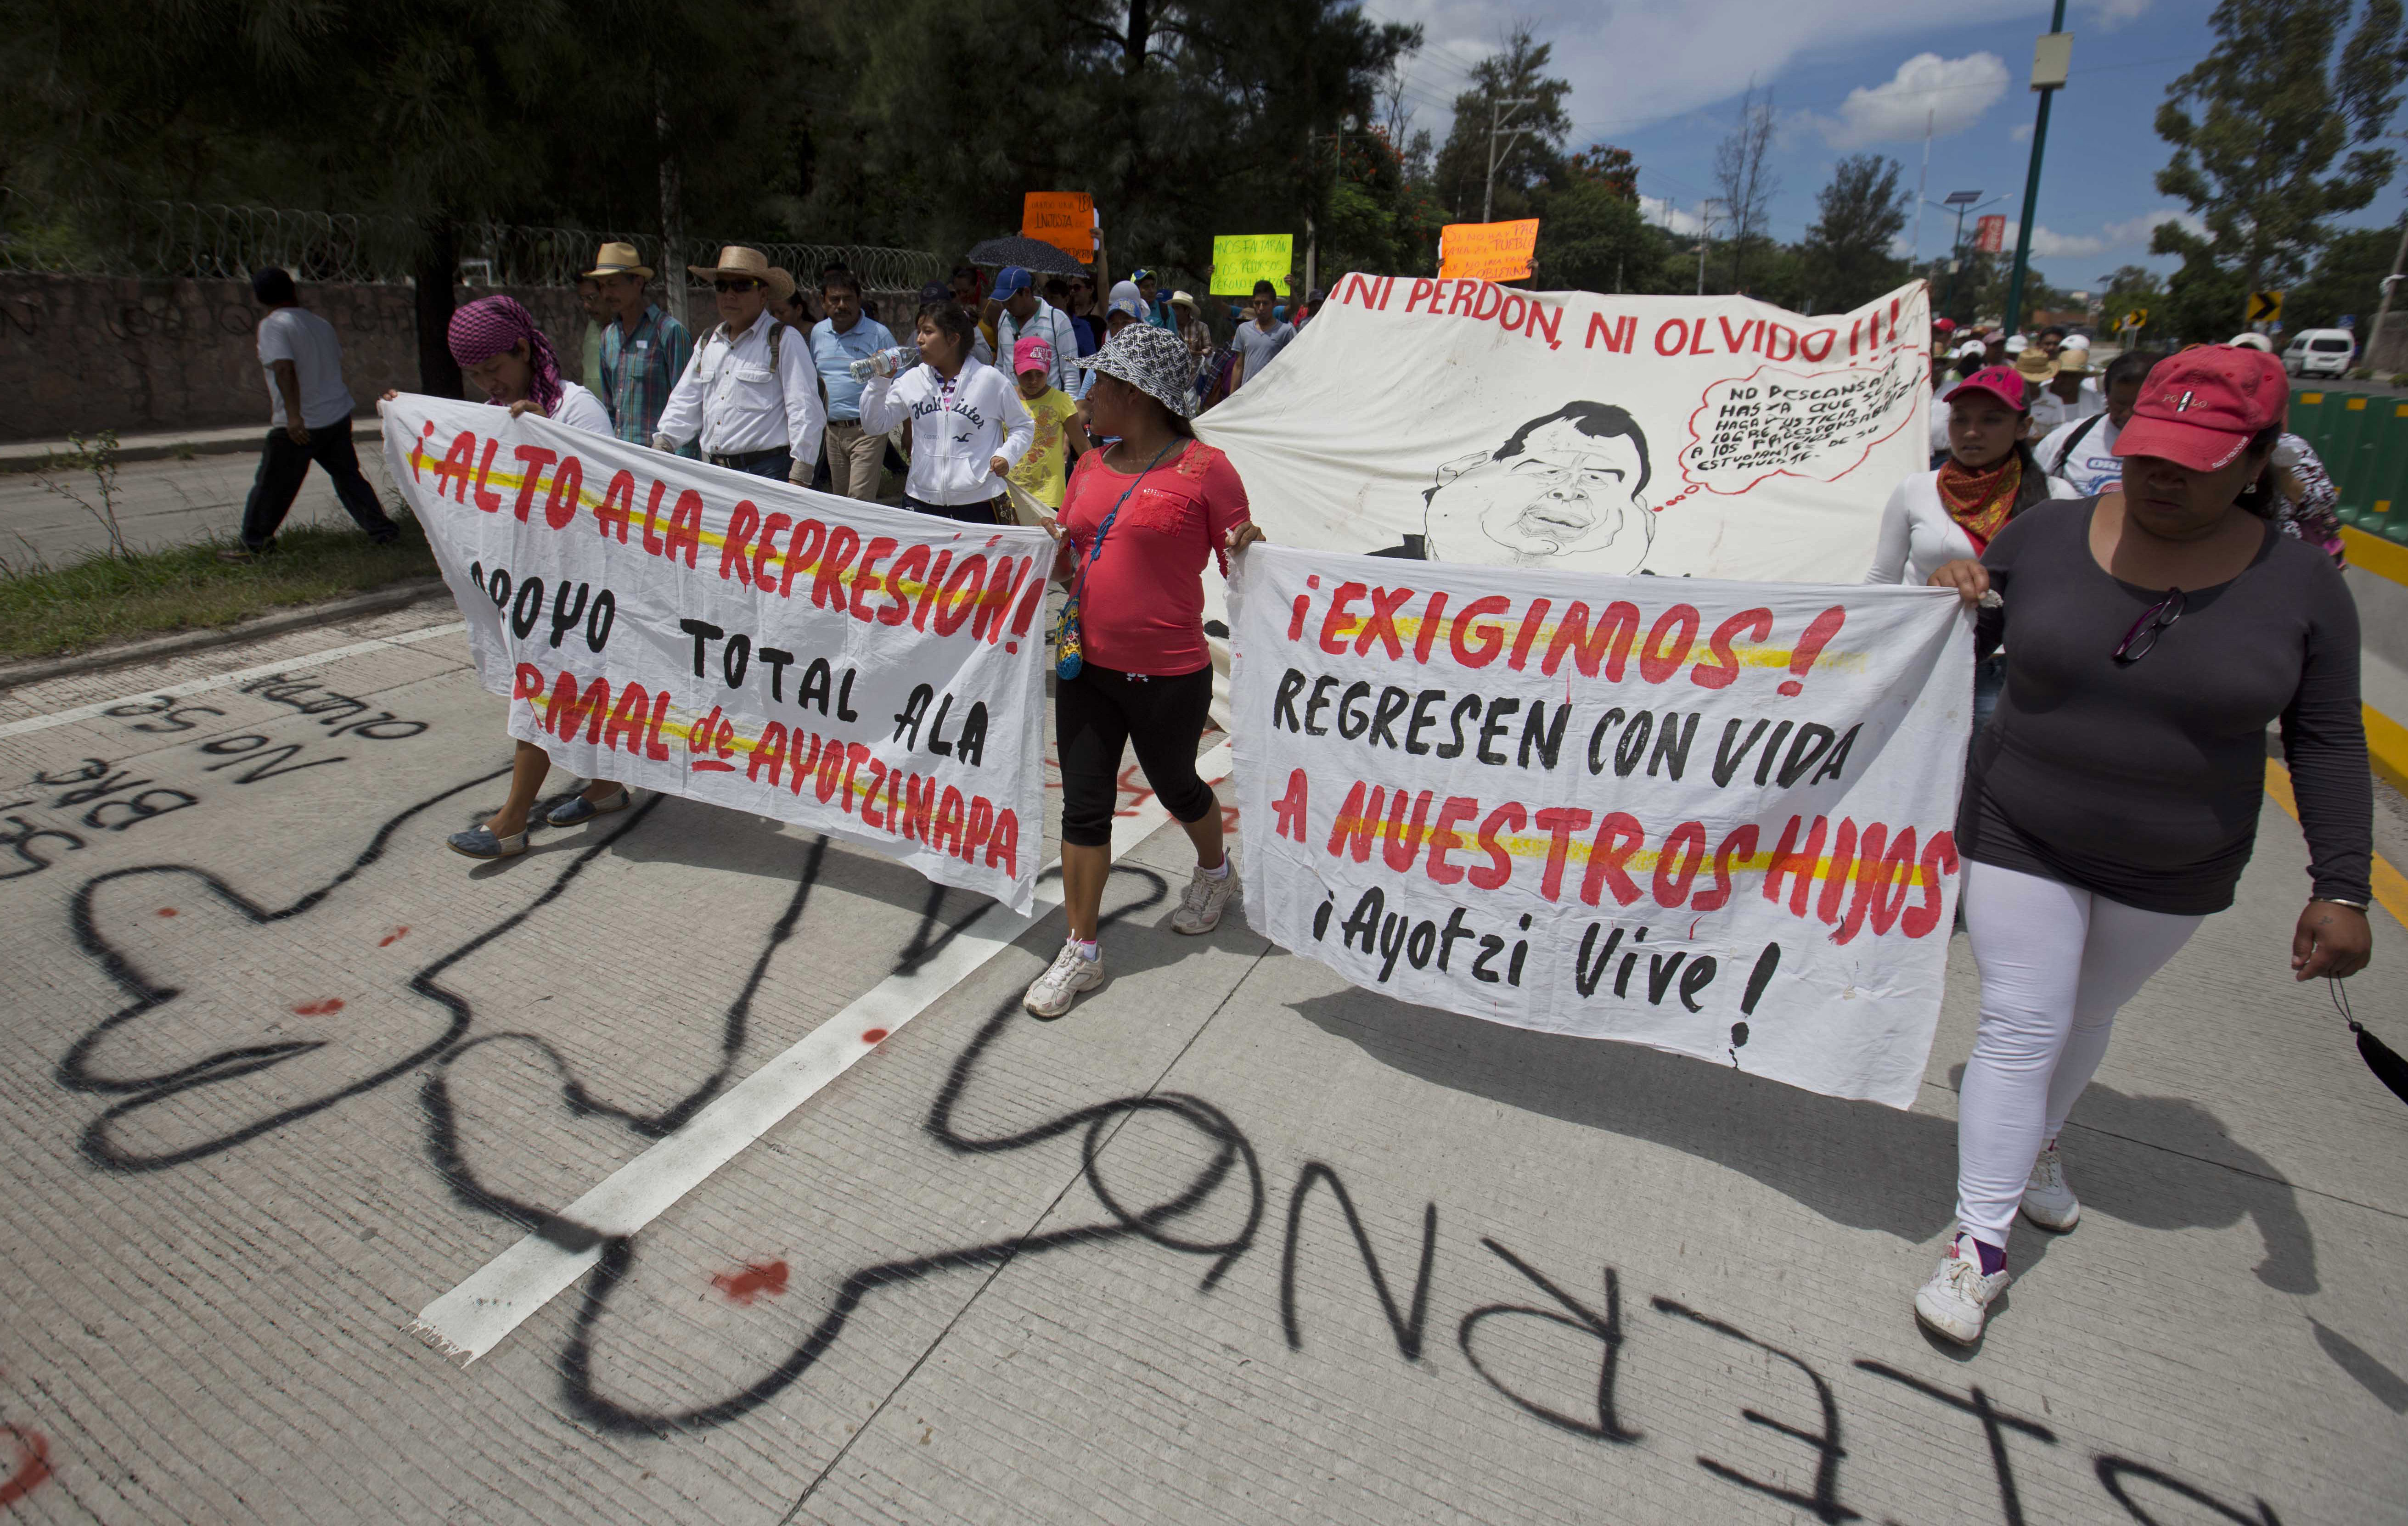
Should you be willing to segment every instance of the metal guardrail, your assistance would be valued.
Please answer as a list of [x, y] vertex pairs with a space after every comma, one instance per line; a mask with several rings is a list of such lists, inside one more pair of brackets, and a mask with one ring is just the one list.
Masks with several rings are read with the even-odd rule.
[[[108, 277], [241, 279], [259, 267], [280, 264], [307, 281], [397, 284], [409, 282], [427, 235], [415, 221], [400, 217], [181, 202], [80, 204], [26, 194], [0, 186], [0, 271]], [[826, 264], [844, 263], [873, 290], [913, 290], [944, 275], [944, 264], [931, 252], [870, 246], [692, 238], [681, 241], [671, 259], [659, 236], [622, 232], [490, 222], [463, 223], [454, 230], [458, 263], [477, 284], [566, 288], [605, 241], [632, 242], [649, 264], [666, 270], [710, 259], [724, 243], [750, 243], [809, 285]]]

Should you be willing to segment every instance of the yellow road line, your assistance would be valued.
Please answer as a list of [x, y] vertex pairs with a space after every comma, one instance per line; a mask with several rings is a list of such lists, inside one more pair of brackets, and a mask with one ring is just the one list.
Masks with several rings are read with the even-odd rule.
[[[2408, 878], [2379, 854], [2372, 854], [2370, 877], [2374, 900], [2397, 920], [2408, 924]], [[2295, 822], [2300, 817], [2290, 775], [2283, 763], [2270, 759], [2267, 763], [2266, 791]]]

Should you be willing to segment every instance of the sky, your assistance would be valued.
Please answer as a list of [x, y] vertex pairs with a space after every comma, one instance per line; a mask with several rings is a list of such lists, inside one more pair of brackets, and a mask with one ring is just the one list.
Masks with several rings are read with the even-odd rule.
[[[1771, 204], [1771, 235], [1796, 240], [1815, 217], [1815, 196], [1842, 155], [1873, 150], [1899, 160], [1908, 187], [1923, 178], [1927, 121], [1930, 128], [1926, 199], [1938, 204], [1952, 191], [1981, 191], [1984, 213], [2005, 214], [2012, 250], [2028, 171], [2037, 95], [2028, 89], [2035, 38], [2050, 26], [2049, 0], [1369, 0], [1367, 15], [1424, 24], [1427, 42], [1406, 72], [1413, 123], [1443, 141], [1469, 65], [1495, 50], [1516, 20], [1555, 47], [1552, 73], [1571, 82], [1570, 150], [1603, 141], [1632, 150], [1651, 216], [1683, 233], [1696, 232], [1700, 199], [1712, 196], [1714, 149], [1734, 126], [1749, 83], [1770, 89], [1779, 128], [1772, 163], [1783, 182]], [[2155, 224], [2188, 213], [2152, 183], [2172, 152], [2151, 125], [2168, 85], [2207, 52], [2213, 0], [2070, 0], [2065, 27], [2073, 34], [2071, 75], [2053, 103], [2034, 223], [2033, 265], [2060, 289], [2100, 291], [2107, 272], [2128, 263], [2170, 272], [2179, 261], [2146, 253]], [[1927, 259], [1945, 250], [1954, 232], [1954, 209], [1924, 206], [1919, 247]], [[2379, 225], [2398, 217], [2406, 187], [2399, 180], [2345, 225]], [[1899, 253], [1917, 234], [1911, 220]]]

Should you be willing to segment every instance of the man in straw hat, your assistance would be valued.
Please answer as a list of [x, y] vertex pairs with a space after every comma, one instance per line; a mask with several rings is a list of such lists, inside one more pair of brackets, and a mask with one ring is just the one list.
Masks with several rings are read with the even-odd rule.
[[826, 416], [809, 344], [767, 310], [771, 266], [762, 250], [727, 245], [715, 264], [689, 266], [691, 273], [712, 281], [722, 321], [698, 345], [660, 417], [652, 444], [670, 450], [697, 437], [707, 461], [740, 471], [808, 484], [821, 447]]
[[671, 392], [692, 357], [692, 339], [684, 325], [648, 299], [646, 288], [654, 272], [642, 263], [633, 244], [611, 241], [601, 246], [595, 268], [582, 275], [595, 281], [613, 317], [602, 333], [597, 378], [589, 382], [609, 408], [615, 436], [634, 444], [650, 443]]
[[2102, 412], [2105, 405], [2096, 389], [2086, 386], [2088, 353], [2087, 347], [2077, 348], [2068, 344], [2058, 349], [2031, 404], [2032, 426], [2038, 436], [2067, 423]]

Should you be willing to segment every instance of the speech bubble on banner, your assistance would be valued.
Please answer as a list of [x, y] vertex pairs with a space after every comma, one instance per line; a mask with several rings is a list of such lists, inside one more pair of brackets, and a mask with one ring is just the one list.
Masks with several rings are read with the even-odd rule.
[[1440, 278], [1523, 279], [1530, 276], [1540, 220], [1532, 219], [1495, 223], [1444, 225], [1441, 231]]
[[1215, 236], [1212, 275], [1210, 290], [1211, 294], [1251, 295], [1256, 280], [1269, 280], [1282, 297], [1290, 295], [1290, 276], [1294, 262], [1292, 234]]
[[1899, 349], [1879, 364], [1811, 374], [1770, 364], [1710, 386], [1689, 421], [1690, 440], [1680, 454], [1684, 477], [1692, 487], [1720, 494], [1738, 494], [1774, 476], [1788, 476], [1821, 481], [1834, 481], [1864, 462], [1871, 449], [1920, 417], [1913, 405], [1924, 381], [1927, 360], [1920, 349]]
[[1092, 263], [1096, 252], [1096, 215], [1092, 197], [1086, 193], [1031, 193], [1025, 194], [1022, 235], [1055, 246], [1082, 263]]

